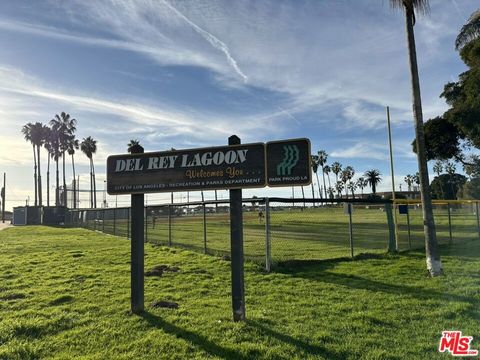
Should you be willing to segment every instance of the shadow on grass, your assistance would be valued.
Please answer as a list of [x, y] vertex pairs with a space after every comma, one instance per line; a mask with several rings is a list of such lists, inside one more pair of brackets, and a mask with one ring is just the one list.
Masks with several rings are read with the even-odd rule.
[[314, 345], [286, 334], [277, 331], [272, 329], [266, 325], [256, 320], [246, 320], [247, 325], [259, 331], [267, 337], [273, 338], [283, 343], [291, 345], [295, 347], [299, 350], [308, 353], [312, 355], [320, 355], [328, 359], [345, 359], [348, 354], [342, 353], [338, 353], [330, 351], [324, 347], [318, 345]]
[[[284, 263], [275, 270], [277, 272], [314, 281], [338, 285], [357, 290], [366, 290], [374, 292], [381, 292], [396, 295], [406, 295], [423, 300], [445, 300], [445, 299], [471, 303], [475, 303], [477, 300], [471, 297], [415, 287], [403, 285], [390, 284], [354, 275], [348, 274], [335, 273], [328, 270], [335, 268], [336, 263], [345, 262], [352, 262], [353, 260], [348, 258], [319, 261], [292, 261]], [[392, 260], [396, 257], [383, 254], [365, 254], [355, 260], [382, 259], [388, 260], [390, 258]], [[408, 254], [404, 256], [418, 258], [422, 256], [418, 254]]]
[[182, 328], [167, 322], [158, 316], [147, 311], [144, 311], [140, 316], [148, 322], [152, 326], [162, 330], [167, 333], [190, 342], [199, 348], [211, 355], [226, 359], [248, 359], [251, 357], [247, 357], [235, 350], [223, 347], [209, 340], [205, 337], [194, 332]]
[[[210, 355], [226, 359], [256, 359], [260, 354], [254, 351], [250, 354], [243, 354], [233, 349], [223, 347], [206, 338], [206, 337], [167, 322], [158, 316], [145, 310], [140, 316], [147, 321], [150, 325], [159, 329], [178, 338], [184, 339]], [[280, 342], [294, 347], [300, 352], [304, 352], [313, 355], [320, 355], [329, 359], [341, 359], [345, 358], [346, 354], [341, 354], [330, 351], [323, 347], [318, 345], [314, 345], [286, 334], [277, 331], [272, 329], [268, 326], [256, 320], [246, 320], [246, 324], [262, 336], [266, 338], [274, 339]]]

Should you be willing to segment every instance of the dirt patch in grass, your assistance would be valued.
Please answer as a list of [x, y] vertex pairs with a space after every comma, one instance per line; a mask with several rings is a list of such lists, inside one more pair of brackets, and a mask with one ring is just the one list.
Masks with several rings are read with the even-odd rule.
[[145, 276], [155, 276], [160, 277], [162, 276], [164, 272], [178, 272], [179, 270], [179, 268], [175, 266], [163, 265], [156, 265], [158, 266], [154, 266], [151, 270], [145, 272]]
[[58, 297], [53, 300], [49, 302], [49, 305], [54, 306], [72, 302], [74, 299], [74, 297], [69, 295], [65, 295]]
[[179, 308], [179, 304], [174, 302], [166, 301], [156, 301], [150, 304], [152, 305], [149, 305], [153, 308], [164, 308], [177, 309]]
[[26, 295], [21, 293], [11, 293], [13, 294], [8, 294], [1, 297], [0, 298], [1, 300], [8, 301], [22, 299], [26, 298]]

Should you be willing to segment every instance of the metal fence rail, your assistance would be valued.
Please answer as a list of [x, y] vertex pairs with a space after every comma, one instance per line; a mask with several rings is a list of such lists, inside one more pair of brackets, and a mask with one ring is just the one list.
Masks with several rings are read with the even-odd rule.
[[[398, 243], [395, 244], [395, 226], [392, 214], [392, 202], [386, 201], [305, 199], [265, 198], [243, 199], [244, 254], [246, 258], [264, 264], [268, 271], [272, 264], [292, 260], [315, 260], [354, 256], [363, 253], [380, 253], [397, 248], [401, 251], [424, 247], [422, 211], [418, 203], [398, 201], [395, 205], [403, 204], [408, 206], [408, 215], [400, 214], [396, 205]], [[207, 254], [228, 256], [230, 252], [230, 221], [228, 200], [145, 206], [145, 241], [156, 244], [186, 248]], [[478, 213], [478, 203], [437, 203], [433, 206], [439, 243], [454, 243], [480, 237], [480, 225]], [[106, 208], [102, 209], [73, 209], [68, 212], [66, 224], [130, 238], [130, 208]]]

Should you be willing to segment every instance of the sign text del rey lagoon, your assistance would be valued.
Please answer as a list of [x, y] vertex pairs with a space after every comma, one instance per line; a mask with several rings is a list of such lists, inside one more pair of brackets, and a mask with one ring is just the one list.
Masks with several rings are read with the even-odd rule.
[[123, 194], [201, 190], [253, 188], [268, 186], [308, 185], [311, 181], [310, 152], [310, 143], [308, 139], [295, 139], [266, 143], [258, 143], [158, 152], [136, 154], [110, 155], [107, 160], [107, 190], [110, 195]]

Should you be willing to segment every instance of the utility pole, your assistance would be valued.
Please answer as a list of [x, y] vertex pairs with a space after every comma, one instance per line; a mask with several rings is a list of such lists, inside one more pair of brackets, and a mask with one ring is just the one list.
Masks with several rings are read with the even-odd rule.
[[390, 165], [391, 170], [392, 192], [393, 208], [394, 218], [394, 222], [395, 244], [395, 249], [397, 252], [399, 248], [398, 227], [396, 205], [395, 184], [394, 173], [393, 156], [392, 141], [391, 132], [390, 113], [388, 105], [386, 108], [387, 114], [388, 136], [389, 143]]

